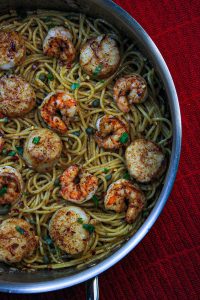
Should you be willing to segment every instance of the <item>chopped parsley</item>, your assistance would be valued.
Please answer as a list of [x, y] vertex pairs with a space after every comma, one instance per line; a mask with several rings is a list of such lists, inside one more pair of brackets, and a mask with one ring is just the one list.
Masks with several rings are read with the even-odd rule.
[[23, 147], [19, 146], [14, 147], [16, 148], [18, 154], [22, 156], [23, 154]]
[[98, 207], [99, 203], [99, 200], [97, 196], [95, 194], [92, 198], [93, 201], [96, 207]]
[[104, 173], [108, 173], [109, 171], [109, 169], [108, 168], [104, 168], [103, 171]]
[[0, 118], [0, 123], [8, 123], [9, 120], [8, 117], [3, 117], [5, 118]]
[[94, 76], [98, 76], [101, 71], [103, 67], [103, 64], [99, 64], [95, 69], [93, 73]]
[[7, 149], [3, 149], [2, 152], [3, 155], [7, 155]]
[[83, 224], [83, 219], [79, 217], [77, 220], [78, 223]]
[[50, 71], [47, 75], [47, 79], [51, 81], [55, 78], [54, 77], [52, 73]]
[[25, 230], [21, 227], [17, 225], [15, 228], [21, 235], [24, 235], [25, 234]]
[[121, 136], [119, 140], [121, 142], [119, 143], [126, 144], [128, 142], [129, 136], [127, 132], [124, 132]]
[[131, 178], [129, 173], [127, 172], [123, 175], [123, 179], [130, 180]]
[[38, 144], [41, 138], [39, 137], [34, 137], [32, 141], [34, 144]]
[[111, 180], [112, 176], [112, 174], [107, 174], [105, 177], [105, 178], [107, 181]]
[[71, 86], [71, 90], [74, 90], [80, 87], [80, 84], [78, 83], [73, 83]]
[[12, 150], [8, 152], [7, 155], [12, 157], [16, 155], [16, 151]]
[[3, 186], [0, 190], [0, 196], [3, 196], [7, 191], [7, 186]]
[[95, 227], [91, 224], [83, 224], [83, 226], [82, 224], [83, 228], [87, 230], [87, 232], [88, 230], [91, 235], [94, 231], [95, 229]]

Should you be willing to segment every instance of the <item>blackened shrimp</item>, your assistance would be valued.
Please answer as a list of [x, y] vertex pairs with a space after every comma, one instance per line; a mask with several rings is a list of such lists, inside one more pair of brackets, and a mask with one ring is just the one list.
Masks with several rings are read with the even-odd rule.
[[141, 103], [145, 101], [148, 95], [147, 86], [145, 79], [141, 76], [137, 74], [133, 74], [131, 75], [127, 75], [117, 80], [114, 86], [113, 93], [113, 97], [119, 109], [123, 112], [129, 112], [130, 108], [131, 105]]
[[117, 69], [119, 65], [120, 59], [120, 55], [118, 47], [116, 41], [112, 38], [106, 35], [100, 35], [100, 36], [89, 39], [83, 46], [80, 51], [80, 64], [83, 69], [88, 75], [100, 78], [106, 78], [113, 74]]
[[63, 134], [67, 132], [68, 128], [69, 119], [73, 118], [77, 111], [77, 103], [75, 99], [68, 93], [63, 91], [57, 91], [56, 93], [52, 93], [48, 94], [46, 98], [44, 100], [41, 106], [40, 105], [41, 116], [51, 129], [59, 133]]
[[72, 36], [70, 32], [65, 28], [61, 26], [57, 26], [57, 27], [52, 28], [49, 30], [47, 35], [43, 43], [43, 50], [44, 54], [51, 57], [55, 57], [61, 61], [64, 62], [68, 63], [72, 63], [75, 58], [75, 50], [74, 46], [72, 42]]
[[83, 170], [77, 165], [73, 165], [69, 167], [68, 167], [60, 177], [61, 190], [60, 191], [61, 196], [66, 200], [77, 203], [82, 203], [92, 198], [96, 191], [98, 187], [98, 181], [97, 177]]
[[95, 139], [99, 147], [103, 147], [105, 149], [117, 149], [123, 146], [126, 146], [129, 140], [129, 134], [128, 136], [129, 128], [128, 124], [124, 119], [110, 115], [105, 115], [99, 119], [98, 120], [96, 125], [97, 127], [97, 131], [95, 135]]
[[4, 167], [0, 167], [0, 204], [8, 204], [12, 203], [16, 201], [21, 197], [23, 189], [23, 182], [22, 177], [18, 170], [12, 167], [8, 166]]
[[26, 52], [25, 41], [22, 36], [18, 33], [14, 31], [5, 31], [1, 30], [0, 33], [0, 69], [5, 70], [7, 70], [16, 66], [22, 63], [25, 58]]
[[124, 179], [120, 179], [110, 185], [107, 191], [104, 202], [105, 206], [105, 208], [109, 210], [113, 210], [118, 213], [126, 211], [126, 215], [125, 220], [126, 218], [127, 223], [133, 223], [137, 218], [139, 214], [142, 210], [144, 206], [145, 201], [145, 197], [142, 191], [137, 187], [133, 185], [130, 181]]

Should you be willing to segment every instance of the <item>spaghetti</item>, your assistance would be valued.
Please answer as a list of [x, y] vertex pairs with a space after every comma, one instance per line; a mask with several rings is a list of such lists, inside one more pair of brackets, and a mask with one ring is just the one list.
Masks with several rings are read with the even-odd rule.
[[[74, 121], [70, 123], [68, 132], [61, 136], [63, 147], [61, 158], [51, 172], [39, 173], [27, 167], [22, 158], [23, 145], [30, 132], [38, 128], [47, 127], [40, 115], [37, 107], [23, 117], [10, 119], [7, 123], [2, 123], [2, 129], [5, 134], [5, 144], [0, 159], [0, 166], [12, 166], [19, 170], [25, 183], [25, 187], [21, 199], [10, 208], [9, 216], [22, 218], [33, 224], [36, 232], [40, 239], [37, 251], [30, 257], [25, 259], [16, 266], [20, 268], [42, 269], [47, 268], [68, 268], [72, 266], [81, 268], [107, 256], [137, 231], [148, 215], [156, 202], [164, 178], [164, 174], [159, 180], [146, 184], [137, 184], [145, 194], [146, 202], [145, 209], [136, 221], [132, 224], [127, 224], [124, 219], [126, 213], [115, 213], [104, 209], [104, 194], [111, 183], [119, 179], [128, 177], [124, 159], [124, 148], [114, 151], [104, 150], [98, 147], [91, 132], [87, 132], [89, 127], [95, 129], [97, 119], [106, 114], [121, 116], [130, 124], [130, 141], [142, 137], [153, 141], [160, 145], [166, 155], [170, 155], [170, 141], [172, 134], [172, 129], [162, 84], [149, 62], [137, 48], [134, 42], [125, 38], [111, 25], [101, 19], [92, 19], [81, 14], [42, 10], [35, 12], [28, 12], [26, 17], [22, 18], [14, 11], [0, 17], [0, 29], [18, 31], [25, 38], [27, 53], [26, 60], [12, 72], [25, 78], [35, 89], [38, 107], [48, 93], [66, 89], [73, 94], [79, 105], [78, 116]], [[57, 179], [70, 164], [80, 164], [89, 172], [97, 176], [99, 180], [99, 184], [95, 199], [90, 200], [80, 205], [93, 220], [95, 229], [84, 252], [76, 256], [71, 256], [63, 252], [51, 242], [48, 232], [48, 223], [55, 211], [71, 203], [61, 199], [59, 192], [59, 186], [57, 186]], [[67, 28], [72, 33], [73, 41], [77, 54], [81, 46], [90, 38], [105, 33], [113, 37], [120, 46], [121, 62], [115, 74], [103, 80], [92, 79], [82, 71], [77, 57], [72, 65], [62, 65], [54, 58], [50, 58], [44, 55], [42, 49], [43, 41], [49, 29], [60, 24]], [[146, 79], [148, 86], [148, 99], [143, 103], [132, 106], [129, 113], [123, 114], [117, 107], [113, 99], [113, 78], [132, 73], [139, 73]], [[0, 76], [6, 75], [9, 71], [0, 71]], [[1, 215], [0, 220], [4, 220], [8, 215]], [[11, 156], [9, 151], [13, 151]]]

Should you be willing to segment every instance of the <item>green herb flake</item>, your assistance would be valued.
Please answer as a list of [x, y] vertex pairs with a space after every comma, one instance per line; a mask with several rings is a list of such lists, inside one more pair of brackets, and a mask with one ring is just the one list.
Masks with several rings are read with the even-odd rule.
[[3, 196], [7, 191], [7, 186], [3, 186], [0, 190], [0, 196]]
[[78, 83], [73, 83], [71, 86], [71, 90], [75, 90], [80, 87], [80, 84]]
[[91, 234], [94, 232], [95, 228], [92, 224], [84, 224], [82, 225], [84, 229], [85, 229]]
[[58, 178], [60, 177], [56, 178], [54, 182], [54, 186], [60, 186], [60, 178]]
[[95, 69], [93, 73], [94, 76], [98, 76], [101, 71], [103, 67], [103, 64], [99, 64]]
[[7, 155], [7, 149], [3, 149], [2, 152], [3, 155]]
[[16, 155], [16, 151], [12, 150], [8, 152], [7, 155], [12, 157]]
[[17, 225], [16, 227], [15, 225], [15, 229], [22, 235], [26, 234], [25, 233], [25, 230], [21, 227]]
[[131, 178], [129, 173], [127, 172], [123, 175], [123, 179], [130, 180]]
[[99, 200], [97, 196], [95, 194], [92, 198], [93, 201], [96, 207], [98, 207], [99, 203]]
[[79, 217], [77, 220], [78, 223], [83, 224], [83, 219]]
[[100, 100], [99, 99], [95, 99], [92, 103], [92, 107], [96, 108], [100, 106]]
[[45, 74], [41, 74], [40, 73], [39, 78], [42, 82], [45, 82], [46, 80], [46, 75]]
[[124, 132], [121, 136], [119, 140], [121, 142], [119, 143], [126, 144], [128, 142], [129, 136], [127, 132]]
[[111, 180], [112, 176], [112, 174], [109, 174], [105, 176], [105, 178], [107, 181]]
[[32, 141], [34, 144], [38, 144], [41, 138], [39, 137], [34, 137]]
[[72, 133], [74, 135], [78, 137], [80, 136], [80, 131], [76, 131]]
[[86, 128], [86, 133], [89, 135], [91, 135], [95, 133], [95, 129], [93, 127], [90, 127]]
[[104, 80], [100, 80], [100, 83], [104, 83], [106, 81]]
[[14, 147], [16, 148], [18, 154], [22, 156], [23, 154], [23, 147], [19, 146]]
[[50, 81], [54, 80], [54, 78], [53, 74], [49, 72], [47, 75], [47, 79]]
[[0, 118], [0, 123], [8, 123], [9, 121], [8, 117], [3, 117], [5, 118]]
[[104, 168], [103, 171], [104, 173], [108, 173], [109, 171], [109, 169], [108, 168]]

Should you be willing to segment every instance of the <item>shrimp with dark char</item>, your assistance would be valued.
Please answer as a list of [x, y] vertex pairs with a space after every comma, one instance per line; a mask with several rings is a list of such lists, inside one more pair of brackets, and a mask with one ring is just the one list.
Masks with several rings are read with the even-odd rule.
[[[64, 172], [60, 177], [61, 190], [60, 191], [61, 196], [66, 200], [76, 203], [82, 203], [92, 198], [96, 191], [98, 187], [98, 178], [95, 176], [82, 169], [77, 165], [76, 164], [67, 168]], [[78, 181], [78, 183], [75, 182]]]
[[75, 115], [77, 112], [77, 101], [67, 92], [62, 91], [58, 91], [55, 93], [50, 93], [44, 100], [41, 106], [40, 107], [41, 116], [51, 129], [59, 133], [63, 134], [67, 132], [69, 120], [72, 120]]
[[105, 207], [105, 208], [109, 210], [113, 210], [118, 213], [126, 211], [126, 215], [125, 220], [126, 218], [127, 223], [133, 223], [137, 218], [139, 214], [142, 210], [144, 206], [145, 202], [145, 197], [142, 191], [137, 187], [133, 185], [130, 181], [124, 179], [120, 179], [110, 185], [106, 193], [105, 200], [104, 199]]
[[123, 146], [127, 146], [129, 139], [128, 131], [129, 133], [129, 128], [128, 124], [123, 118], [110, 115], [104, 115], [104, 116], [97, 120], [97, 131], [94, 137], [99, 147], [103, 147], [105, 149], [118, 149]]
[[131, 75], [127, 75], [117, 80], [114, 86], [113, 93], [113, 97], [119, 109], [124, 113], [129, 112], [131, 105], [141, 103], [145, 101], [148, 95], [147, 86], [145, 79], [141, 76], [137, 74], [133, 74]]
[[17, 169], [14, 168], [9, 166], [4, 166], [6, 167], [0, 167], [0, 204], [10, 204], [15, 202], [20, 199], [21, 196], [23, 191], [23, 186], [24, 186], [22, 177], [20, 173]]

